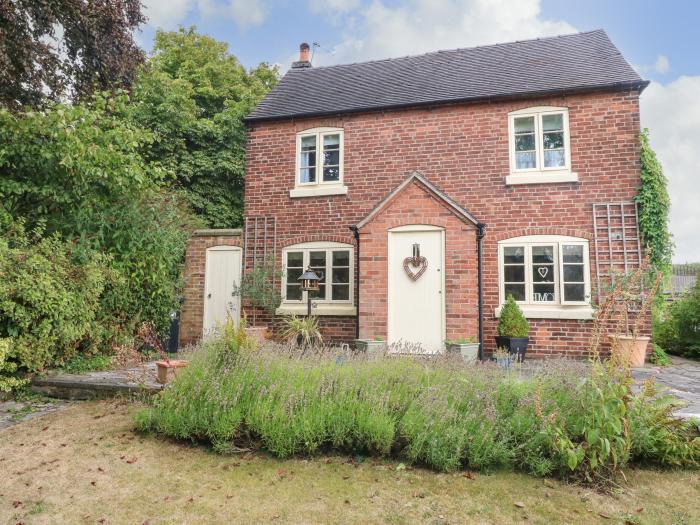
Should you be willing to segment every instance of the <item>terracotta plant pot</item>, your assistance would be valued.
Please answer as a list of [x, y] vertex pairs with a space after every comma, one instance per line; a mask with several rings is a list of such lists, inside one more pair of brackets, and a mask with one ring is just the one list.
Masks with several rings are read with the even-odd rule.
[[611, 350], [613, 354], [617, 355], [621, 362], [625, 363], [632, 367], [644, 367], [647, 348], [650, 338], [645, 336], [638, 336], [618, 334], [609, 335], [611, 346]]
[[254, 327], [246, 327], [246, 333], [253, 339], [258, 343], [262, 345], [269, 339], [269, 328], [266, 326], [256, 326]]
[[157, 370], [157, 381], [162, 384], [167, 384], [172, 381], [175, 376], [179, 373], [179, 371], [187, 365], [187, 360], [163, 360], [156, 362]]

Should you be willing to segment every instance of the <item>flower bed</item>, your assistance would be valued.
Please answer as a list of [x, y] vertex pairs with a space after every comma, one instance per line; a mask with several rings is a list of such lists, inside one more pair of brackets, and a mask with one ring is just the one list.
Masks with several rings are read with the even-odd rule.
[[700, 459], [700, 440], [696, 423], [680, 421], [670, 416], [674, 406], [670, 398], [658, 398], [651, 384], [634, 395], [627, 375], [603, 364], [571, 368], [561, 364], [544, 366], [527, 379], [492, 365], [465, 365], [460, 359], [356, 358], [329, 353], [301, 357], [288, 352], [244, 349], [239, 337], [206, 342], [189, 365], [166, 390], [156, 397], [153, 406], [137, 415], [138, 428], [177, 438], [209, 441], [220, 453], [257, 443], [279, 457], [335, 450], [355, 454], [393, 456], [443, 471], [467, 468], [485, 470], [505, 467], [538, 475], [572, 476], [590, 482], [610, 481], [629, 462], [650, 462], [661, 465], [697, 466]]

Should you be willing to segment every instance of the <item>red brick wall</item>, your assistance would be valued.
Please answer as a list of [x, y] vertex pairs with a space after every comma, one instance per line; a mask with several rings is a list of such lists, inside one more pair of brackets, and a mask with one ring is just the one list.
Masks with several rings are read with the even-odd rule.
[[[628, 201], [634, 199], [639, 185], [639, 114], [638, 91], [594, 93], [506, 102], [466, 104], [433, 108], [342, 115], [336, 118], [305, 119], [252, 124], [248, 137], [245, 215], [276, 216], [278, 223], [278, 251], [305, 232], [313, 232], [315, 239], [353, 241], [348, 228], [361, 220], [415, 169], [488, 227], [484, 248], [485, 342], [489, 351], [497, 320], [493, 313], [498, 304], [497, 240], [505, 238], [539, 232], [592, 237], [592, 203]], [[578, 173], [579, 183], [569, 183], [505, 186], [504, 179], [509, 173], [508, 113], [518, 109], [544, 105], [568, 107], [569, 112], [572, 171]], [[335, 126], [344, 128], [344, 181], [349, 195], [291, 199], [288, 192], [295, 184], [296, 132], [318, 126]], [[541, 355], [578, 353], [585, 344], [591, 321], [532, 320], [532, 353]], [[360, 311], [375, 308], [364, 289], [361, 294]], [[591, 260], [591, 271], [595, 272], [595, 261]]]
[[387, 292], [388, 230], [407, 224], [431, 225], [445, 228], [445, 295], [446, 335], [449, 340], [467, 336], [478, 336], [478, 313], [476, 228], [472, 223], [466, 224], [428, 192], [417, 182], [413, 182], [399, 193], [377, 216], [361, 229], [360, 281], [361, 293], [360, 322], [360, 337], [372, 339], [378, 337], [387, 340]]
[[201, 230], [195, 232], [190, 238], [187, 244], [184, 274], [184, 299], [181, 310], [179, 332], [179, 346], [183, 347], [197, 342], [201, 338], [203, 329], [205, 268], [206, 260], [206, 250], [211, 247], [218, 246], [242, 246], [240, 230]]

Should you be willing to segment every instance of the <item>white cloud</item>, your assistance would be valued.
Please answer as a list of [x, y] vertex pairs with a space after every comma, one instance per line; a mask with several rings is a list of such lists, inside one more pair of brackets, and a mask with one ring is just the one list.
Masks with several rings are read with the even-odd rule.
[[352, 14], [360, 19], [345, 34], [342, 42], [327, 52], [318, 52], [317, 64], [340, 63], [421, 53], [433, 50], [472, 46], [576, 32], [575, 28], [566, 22], [543, 19], [540, 12], [540, 0], [411, 0], [399, 6], [388, 6], [379, 0], [375, 0], [372, 4]]
[[698, 181], [700, 173], [700, 105], [697, 101], [697, 96], [700, 91], [700, 76], [683, 76], [668, 84], [652, 83], [641, 96], [641, 115], [642, 125], [650, 129], [651, 144], [663, 166], [664, 172], [669, 180], [669, 191], [672, 203], [671, 212], [671, 228], [676, 246], [674, 260], [678, 262], [693, 261], [700, 261], [700, 193]]
[[263, 23], [268, 16], [268, 6], [263, 0], [227, 0], [223, 1], [213, 0], [143, 0], [149, 26], [170, 30], [175, 29], [178, 24], [182, 24], [191, 10], [196, 10], [202, 18], [219, 18], [232, 19], [240, 29], [246, 29]]
[[193, 0], [143, 0], [144, 9], [145, 13], [148, 18], [148, 25], [158, 28], [171, 29], [183, 22], [189, 11], [193, 5]]
[[669, 71], [670, 67], [670, 63], [668, 58], [664, 55], [658, 55], [654, 63], [647, 65], [633, 65], [634, 69], [642, 76], [643, 76], [655, 73], [658, 74], [665, 74]]
[[670, 66], [668, 58], [664, 55], [658, 55], [653, 67], [654, 71], [660, 74], [664, 74], [668, 72]]
[[362, 0], [309, 0], [309, 8], [313, 13], [334, 12], [348, 12], [358, 8]]
[[263, 23], [267, 17], [268, 11], [267, 6], [262, 0], [229, 0], [227, 10], [240, 29], [246, 29], [250, 27], [259, 25]]

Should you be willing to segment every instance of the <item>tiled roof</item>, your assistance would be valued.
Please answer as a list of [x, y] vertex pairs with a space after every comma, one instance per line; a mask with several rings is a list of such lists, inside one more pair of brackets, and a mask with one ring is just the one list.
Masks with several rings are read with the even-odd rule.
[[292, 68], [248, 117], [247, 121], [268, 120], [458, 102], [566, 93], [604, 89], [643, 88], [647, 85], [627, 62], [602, 29], [591, 32], [479, 47], [435, 52], [422, 55], [326, 67]]

